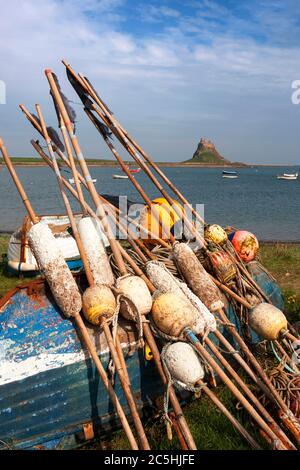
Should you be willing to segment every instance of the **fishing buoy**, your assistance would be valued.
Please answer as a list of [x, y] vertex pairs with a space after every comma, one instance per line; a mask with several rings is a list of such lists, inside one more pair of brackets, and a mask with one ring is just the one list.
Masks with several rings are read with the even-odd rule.
[[209, 253], [209, 258], [214, 272], [219, 281], [226, 284], [227, 283], [236, 277], [237, 273], [236, 265], [231, 259], [228, 254], [224, 252], [219, 251]]
[[227, 242], [228, 238], [227, 234], [223, 228], [220, 225], [214, 224], [207, 226], [204, 231], [204, 235], [205, 239], [209, 240], [215, 243], [215, 244], [219, 244], [221, 245]]
[[193, 251], [186, 243], [176, 243], [173, 248], [173, 254], [176, 262], [187, 283], [191, 288], [194, 293], [212, 313], [223, 307], [224, 303], [222, 300], [222, 294], [209, 275], [205, 270]]
[[86, 255], [93, 277], [95, 284], [100, 285], [104, 284], [110, 286], [111, 286], [115, 283], [113, 274], [106, 251], [103, 240], [103, 235], [100, 222], [97, 219], [89, 217], [84, 217], [77, 222], [78, 230]]
[[[171, 235], [172, 229], [175, 223], [179, 221], [180, 219], [172, 205], [164, 198], [157, 198], [152, 201], [151, 207], [147, 206], [142, 210], [139, 223], [143, 227], [148, 230], [156, 236], [163, 239], [168, 239], [165, 234], [159, 222], [160, 221], [166, 228]], [[153, 245], [158, 243], [155, 239], [145, 238], [145, 235], [142, 235], [143, 241]], [[184, 209], [177, 201], [173, 201], [173, 205], [179, 208], [183, 215]], [[158, 220], [156, 214], [158, 215], [159, 221]]]
[[76, 315], [80, 312], [82, 305], [80, 293], [77, 285], [66, 263], [63, 255], [58, 248], [56, 240], [49, 227], [46, 224], [38, 223], [31, 227], [28, 233], [28, 239], [30, 247], [38, 263], [40, 269], [44, 274], [56, 302], [63, 314], [67, 317]]
[[202, 323], [199, 328], [199, 316], [198, 312], [189, 301], [189, 300], [182, 296], [172, 292], [166, 293], [161, 293], [157, 292], [154, 296], [152, 308], [152, 314], [153, 320], [158, 329], [170, 336], [179, 337], [185, 327], [189, 327], [197, 334], [203, 334]]
[[[180, 281], [173, 276], [163, 263], [155, 261], [151, 261], [146, 264], [146, 269], [147, 275], [151, 282], [158, 291], [166, 293], [168, 292], [172, 292], [182, 296], [190, 301], [193, 306], [197, 309], [199, 317], [198, 320], [198, 328], [202, 331], [215, 331], [216, 327], [216, 321], [213, 315], [201, 301], [189, 288], [186, 284]], [[202, 323], [200, 328], [200, 322]]]
[[273, 341], [279, 338], [281, 334], [285, 333], [288, 327], [286, 318], [283, 312], [276, 307], [270, 304], [263, 302], [256, 306], [250, 313], [249, 318], [250, 326], [258, 335], [267, 340]]
[[198, 356], [192, 347], [188, 343], [180, 342], [175, 342], [167, 345], [164, 351], [164, 360], [172, 378], [188, 386], [195, 386], [199, 380], [204, 378], [205, 373]]
[[247, 263], [255, 259], [257, 255], [259, 247], [258, 241], [255, 235], [247, 231], [237, 231], [232, 233], [228, 237], [237, 253], [244, 262]]
[[99, 325], [101, 322], [101, 317], [110, 318], [114, 313], [116, 309], [116, 301], [113, 293], [109, 287], [104, 285], [100, 286], [95, 285], [86, 289], [84, 293], [82, 298], [82, 302], [83, 312], [85, 317], [88, 321], [94, 325]]
[[120, 310], [121, 314], [128, 320], [135, 320], [135, 313], [133, 312], [132, 305], [134, 305], [138, 311], [140, 315], [144, 315], [148, 314], [151, 310], [152, 304], [152, 298], [149, 290], [144, 280], [137, 276], [127, 275], [118, 279], [117, 278], [116, 287], [118, 290], [125, 298], [121, 297]]

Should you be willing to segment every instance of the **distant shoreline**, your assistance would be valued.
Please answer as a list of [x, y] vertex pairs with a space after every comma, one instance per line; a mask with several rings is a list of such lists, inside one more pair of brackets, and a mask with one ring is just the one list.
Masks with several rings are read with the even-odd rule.
[[[209, 168], [221, 168], [219, 169], [228, 168], [278, 168], [276, 167], [298, 168], [300, 165], [276, 164], [263, 164], [223, 165], [211, 164], [193, 163], [159, 162], [155, 162], [159, 167], [182, 168], [200, 168], [204, 169]], [[87, 161], [89, 167], [116, 168], [121, 168], [117, 162], [107, 162], [109, 163], [99, 162], [99, 163]], [[46, 163], [42, 162], [38, 163], [38, 162], [29, 163], [31, 162], [13, 162], [14, 166], [21, 167], [49, 167]], [[136, 163], [130, 162], [124, 162], [130, 167], [137, 167]], [[0, 169], [6, 165], [2, 163], [0, 165]], [[151, 166], [147, 164], [148, 168]], [[67, 167], [66, 164], [62, 166]]]

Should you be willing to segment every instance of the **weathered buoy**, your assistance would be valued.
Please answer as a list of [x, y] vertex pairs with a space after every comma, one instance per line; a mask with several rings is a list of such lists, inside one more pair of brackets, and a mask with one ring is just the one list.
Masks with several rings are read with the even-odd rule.
[[151, 310], [152, 304], [152, 298], [149, 290], [144, 280], [137, 276], [127, 275], [116, 280], [116, 287], [120, 293], [124, 295], [125, 299], [121, 297], [120, 308], [120, 312], [126, 319], [135, 321], [135, 314], [131, 306], [134, 305], [138, 311], [140, 315], [144, 315], [148, 314]]
[[84, 217], [79, 220], [77, 224], [79, 233], [93, 277], [95, 284], [100, 285], [104, 284], [110, 286], [114, 285], [114, 277], [102, 238], [103, 237], [100, 221], [94, 218], [88, 217]]
[[[164, 239], [169, 238], [165, 234], [159, 223], [159, 221], [163, 224], [170, 234], [174, 224], [180, 220], [180, 218], [176, 212], [173, 206], [175, 206], [180, 209], [183, 214], [184, 209], [182, 207], [177, 201], [174, 201], [172, 206], [165, 198], [158, 198], [153, 200], [150, 207], [146, 206], [141, 213], [140, 220], [139, 222], [141, 226], [150, 231], [156, 236]], [[143, 241], [153, 245], [157, 243], [156, 239], [147, 238], [142, 234]], [[156, 220], [158, 215], [159, 220], [160, 221]]]
[[201, 301], [189, 288], [186, 284], [180, 281], [173, 276], [163, 263], [155, 261], [149, 261], [146, 266], [147, 276], [158, 291], [166, 293], [171, 292], [181, 295], [189, 300], [193, 306], [198, 310], [198, 327], [199, 331], [215, 331], [216, 327], [216, 321], [213, 315]]
[[40, 270], [44, 274], [51, 291], [58, 306], [66, 317], [78, 315], [82, 307], [81, 296], [77, 285], [64, 259], [63, 255], [58, 248], [55, 237], [48, 226], [42, 223], [37, 223], [31, 227], [28, 233], [28, 239], [30, 247], [38, 263]]
[[204, 236], [206, 240], [210, 240], [216, 244], [220, 244], [221, 245], [227, 242], [228, 238], [227, 234], [225, 231], [221, 226], [216, 224], [212, 224], [212, 225], [207, 226], [204, 231]]
[[255, 259], [257, 255], [259, 247], [258, 241], [255, 235], [247, 231], [240, 230], [242, 231], [238, 231], [231, 233], [228, 237], [237, 253], [244, 262], [247, 263]]
[[211, 312], [216, 312], [219, 308], [223, 308], [224, 304], [222, 300], [222, 294], [209, 275], [205, 270], [193, 251], [186, 243], [176, 243], [173, 248], [173, 253], [176, 263], [184, 277], [187, 283], [195, 294]]
[[83, 310], [84, 315], [87, 320], [94, 325], [100, 325], [102, 317], [109, 318], [113, 315], [116, 309], [116, 301], [113, 293], [109, 287], [104, 285], [100, 286], [95, 285], [86, 289], [84, 293], [82, 298]]
[[235, 264], [231, 259], [227, 253], [221, 251], [209, 252], [209, 258], [214, 272], [219, 281], [226, 284], [227, 283], [235, 278], [237, 274], [237, 270]]
[[185, 327], [189, 327], [197, 334], [203, 333], [203, 331], [199, 331], [199, 315], [197, 310], [190, 302], [190, 301], [183, 296], [172, 292], [166, 293], [160, 293], [158, 292], [154, 294], [152, 309], [152, 314], [153, 320], [158, 329], [170, 336], [179, 337]]
[[179, 342], [168, 344], [164, 350], [164, 360], [172, 378], [188, 386], [195, 386], [199, 380], [204, 378], [205, 373], [198, 356], [192, 347], [187, 343]]
[[256, 333], [264, 339], [272, 341], [277, 339], [288, 329], [287, 320], [283, 312], [273, 305], [263, 302], [258, 305], [250, 312], [249, 319], [250, 325]]

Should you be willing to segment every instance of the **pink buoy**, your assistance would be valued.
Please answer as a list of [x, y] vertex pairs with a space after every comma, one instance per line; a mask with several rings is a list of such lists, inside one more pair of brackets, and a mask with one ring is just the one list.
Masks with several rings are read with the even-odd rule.
[[247, 231], [241, 230], [232, 233], [229, 237], [234, 248], [237, 253], [243, 261], [247, 263], [254, 260], [257, 254], [259, 248], [259, 244], [257, 239], [255, 235]]

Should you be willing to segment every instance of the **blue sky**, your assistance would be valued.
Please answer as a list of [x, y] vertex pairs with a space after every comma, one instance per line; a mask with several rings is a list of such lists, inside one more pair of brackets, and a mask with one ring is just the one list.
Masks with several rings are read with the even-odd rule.
[[[300, 107], [291, 103], [292, 82], [300, 78], [300, 14], [299, 1], [293, 0], [189, 0], [185, 1], [167, 0], [142, 2], [137, 0], [10, 0], [1, 10], [0, 47], [1, 66], [0, 79], [5, 81], [7, 89], [7, 105], [0, 105], [0, 133], [5, 140], [12, 155], [33, 155], [29, 140], [36, 136], [19, 111], [17, 106], [21, 101], [32, 110], [36, 102], [40, 102], [49, 124], [55, 124], [55, 118], [43, 69], [49, 67], [57, 73], [67, 96], [76, 101], [76, 97], [66, 80], [60, 59], [67, 58], [76, 70], [86, 74], [126, 128], [131, 132], [154, 159], [180, 161], [191, 157], [201, 137], [212, 139], [221, 153], [230, 160], [254, 163], [298, 164], [300, 160], [299, 137]], [[75, 105], [78, 116], [78, 133], [86, 156], [112, 158], [79, 106]]]

